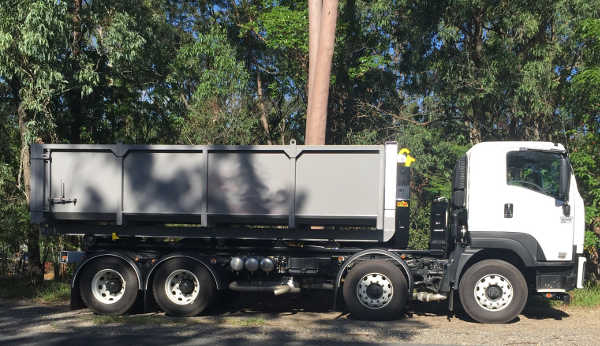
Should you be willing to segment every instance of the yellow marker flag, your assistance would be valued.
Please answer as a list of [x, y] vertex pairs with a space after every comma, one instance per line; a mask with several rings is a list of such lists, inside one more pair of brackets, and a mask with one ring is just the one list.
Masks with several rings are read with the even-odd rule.
[[412, 163], [416, 161], [416, 159], [410, 155], [410, 150], [407, 148], [401, 148], [398, 154], [401, 155], [405, 155], [404, 166], [409, 167], [410, 167]]

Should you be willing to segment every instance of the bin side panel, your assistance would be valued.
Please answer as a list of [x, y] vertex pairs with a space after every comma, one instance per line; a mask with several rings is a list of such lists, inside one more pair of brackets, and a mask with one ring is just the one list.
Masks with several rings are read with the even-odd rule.
[[283, 153], [240, 151], [242, 152], [211, 151], [208, 155], [208, 213], [223, 215], [287, 215], [289, 210], [289, 177], [290, 173], [289, 158]]
[[206, 179], [203, 170], [203, 152], [140, 152], [132, 151], [124, 158], [124, 212], [135, 214], [147, 213], [158, 214], [200, 214], [204, 203]]
[[380, 155], [376, 152], [341, 152], [304, 152], [298, 159], [297, 164], [296, 187], [296, 215], [300, 217], [313, 217], [317, 216], [341, 218], [376, 218], [379, 206]]
[[77, 199], [76, 203], [55, 204], [50, 207], [54, 213], [115, 213], [117, 209], [117, 203], [121, 187], [121, 161], [111, 152], [76, 152], [51, 152], [51, 198], [60, 198], [62, 194], [62, 187], [64, 183], [64, 199]]

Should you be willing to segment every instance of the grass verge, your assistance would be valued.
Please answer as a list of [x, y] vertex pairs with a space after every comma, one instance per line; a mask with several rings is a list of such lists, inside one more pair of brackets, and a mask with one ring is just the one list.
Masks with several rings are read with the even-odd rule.
[[[192, 318], [169, 317], [162, 314], [151, 313], [153, 314], [133, 315], [94, 315], [91, 317], [94, 324], [99, 325], [109, 325], [113, 324], [122, 325], [147, 325], [165, 326], [192, 325], [198, 323], [202, 323]], [[243, 327], [258, 327], [263, 325], [267, 322], [261, 318], [235, 318], [227, 317], [222, 322], [228, 325]]]
[[[600, 285], [588, 285], [582, 289], [576, 289], [569, 292], [571, 299], [569, 306], [578, 307], [585, 307], [589, 308], [600, 307]], [[535, 295], [530, 297], [527, 305], [530, 307], [557, 307], [566, 306], [561, 300], [550, 300], [545, 298], [540, 295]]]
[[170, 324], [174, 322], [169, 319], [165, 319], [165, 316], [154, 314], [148, 315], [93, 315], [92, 320], [96, 325], [115, 324], [144, 325], [157, 324]]
[[575, 306], [584, 307], [596, 307], [600, 306], [600, 285], [591, 285], [581, 289], [576, 289], [571, 292], [571, 305]]
[[9, 299], [32, 299], [41, 303], [56, 303], [68, 301], [70, 297], [70, 286], [68, 282], [45, 281], [37, 285], [33, 285], [26, 279], [4, 278], [6, 279], [0, 279], [0, 298]]
[[256, 327], [261, 326], [265, 324], [265, 320], [261, 318], [230, 318], [226, 320], [227, 323], [237, 325], [243, 327]]

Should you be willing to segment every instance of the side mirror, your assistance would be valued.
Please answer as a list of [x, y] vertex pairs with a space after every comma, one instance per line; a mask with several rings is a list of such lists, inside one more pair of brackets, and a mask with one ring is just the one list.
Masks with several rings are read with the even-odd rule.
[[567, 158], [563, 157], [560, 164], [560, 179], [559, 194], [559, 199], [568, 204], [570, 186], [571, 174], [571, 170], [569, 162]]

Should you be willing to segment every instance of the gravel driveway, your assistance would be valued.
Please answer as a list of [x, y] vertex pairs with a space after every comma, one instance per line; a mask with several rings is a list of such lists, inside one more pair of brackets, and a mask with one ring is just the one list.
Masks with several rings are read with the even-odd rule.
[[43, 305], [26, 302], [0, 301], [0, 344], [87, 345], [159, 345], [178, 344], [201, 345], [231, 345], [240, 346], [250, 343], [258, 343], [262, 345], [301, 344], [320, 344], [325, 345], [391, 343], [430, 344], [500, 344], [505, 345], [528, 344], [566, 344], [589, 345], [600, 343], [600, 309], [564, 308], [529, 306], [516, 322], [504, 325], [486, 325], [475, 323], [460, 315], [449, 321], [445, 314], [445, 306], [440, 304], [420, 304], [412, 307], [408, 315], [395, 321], [377, 322], [357, 321], [341, 312], [334, 312], [326, 310], [332, 301], [326, 297], [314, 296], [309, 299], [299, 296], [275, 297], [262, 295], [246, 296], [229, 296], [205, 316], [190, 318], [172, 318], [159, 313], [137, 314], [120, 317], [96, 316], [88, 310], [70, 311], [67, 305]]

